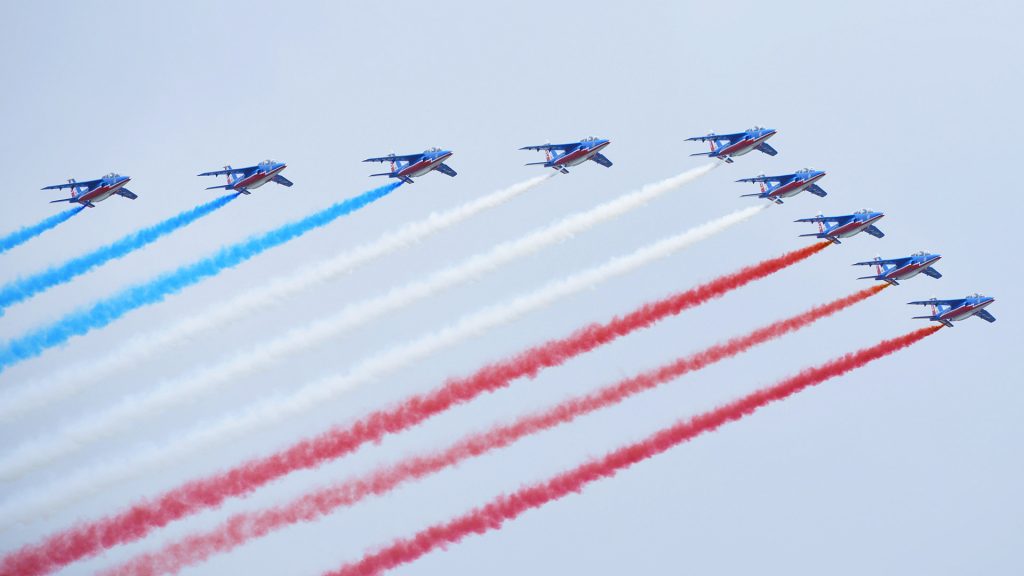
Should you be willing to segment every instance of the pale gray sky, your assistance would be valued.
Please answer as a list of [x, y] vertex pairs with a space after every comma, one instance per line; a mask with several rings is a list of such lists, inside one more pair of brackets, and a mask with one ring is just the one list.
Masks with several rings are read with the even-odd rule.
[[316, 574], [359, 557], [362, 551], [441, 520], [826, 358], [919, 327], [906, 300], [984, 292], [996, 297], [994, 325], [971, 319], [897, 355], [789, 400], [508, 524], [396, 571], [402, 574], [961, 573], [1020, 574], [1024, 523], [1019, 335], [1020, 295], [1013, 228], [1024, 214], [1016, 179], [1021, 129], [1020, 8], [1016, 3], [886, 2], [523, 3], [125, 2], [9, 3], [0, 26], [4, 175], [0, 234], [59, 211], [44, 185], [116, 171], [132, 176], [138, 200], [112, 199], [0, 257], [0, 283], [57, 263], [213, 197], [197, 172], [272, 158], [288, 162], [293, 188], [267, 186], [169, 238], [8, 310], [0, 322], [0, 339], [11, 338], [117, 290], [377, 185], [362, 157], [442, 146], [453, 150], [457, 179], [434, 174], [353, 215], [1, 375], [6, 388], [96, 355], [164, 322], [422, 217], [537, 174], [523, 145], [595, 135], [610, 138], [611, 170], [590, 164], [452, 230], [214, 334], [204, 335], [71, 401], [1, 430], [5, 450], [179, 372], [209, 362], [559, 218], [698, 164], [686, 136], [762, 124], [779, 129], [776, 158], [753, 153], [641, 210], [239, 382], [204, 403], [154, 419], [134, 433], [1, 487], [4, 501], [87, 464], [135, 453], [268, 395], [279, 394], [474, 311], [755, 201], [737, 178], [810, 166], [827, 170], [825, 199], [803, 194], [723, 236], [437, 355], [296, 421], [230, 446], [204, 451], [165, 474], [128, 483], [58, 514], [0, 534], [3, 552], [57, 529], [347, 420], [515, 351], [768, 256], [806, 244], [795, 218], [870, 208], [885, 211], [883, 240], [860, 235], [792, 269], [435, 419], [426, 425], [314, 472], [296, 474], [256, 494], [65, 570], [66, 575], [90, 573], [242, 510], [257, 509], [406, 454], [445, 444], [465, 433], [604, 384], [866, 285], [850, 262], [926, 249], [943, 254], [941, 280], [919, 277], [813, 327], [604, 411], [316, 522], [281, 531], [193, 569], [188, 574]]

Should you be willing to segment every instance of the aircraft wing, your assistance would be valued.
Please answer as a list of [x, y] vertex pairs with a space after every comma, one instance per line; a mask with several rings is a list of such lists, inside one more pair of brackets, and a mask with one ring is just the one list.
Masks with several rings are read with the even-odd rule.
[[986, 321], [991, 323], [996, 321], [996, 318], [990, 313], [983, 309], [979, 311], [974, 315]]
[[742, 182], [757, 183], [762, 182], [767, 183], [781, 181], [783, 177], [781, 176], [756, 176], [758, 177], [744, 178], [735, 181], [738, 182]]
[[920, 271], [926, 275], [938, 279], [942, 277], [941, 273], [934, 269], [934, 268], [930, 266]]
[[733, 133], [731, 134], [714, 134], [703, 136], [698, 136], [687, 138], [686, 141], [706, 141], [710, 140], [714, 141], [721, 140], [734, 140], [744, 136], [746, 133]]
[[876, 227], [877, 226], [872, 225], [864, 229], [864, 233], [865, 232], [877, 238], [882, 238], [886, 234]]
[[906, 304], [913, 305], [944, 305], [956, 307], [960, 305], [964, 302], [964, 299], [955, 299], [943, 300], [933, 299], [935, 300], [915, 301], [909, 302]]
[[454, 177], [458, 174], [456, 171], [444, 163], [440, 163], [435, 169], [440, 172], [449, 176]]
[[567, 150], [575, 148], [580, 145], [578, 141], [573, 143], [557, 144], [547, 144], [521, 147], [520, 150]]
[[825, 197], [827, 194], [823, 189], [816, 184], [812, 184], [806, 189], [810, 193], [820, 197]]
[[905, 257], [903, 258], [887, 259], [883, 259], [873, 260], [867, 261], [857, 262], [851, 265], [871, 265], [890, 264], [894, 264], [898, 265], [903, 263], [910, 258]]
[[244, 173], [254, 169], [258, 166], [249, 166], [251, 167], [225, 169], [201, 173], [197, 176], [213, 176], [229, 174], [237, 174]]
[[423, 154], [398, 155], [392, 155], [381, 157], [366, 158], [363, 162], [381, 162], [404, 161], [413, 161], [422, 158]]
[[613, 164], [609, 159], [600, 153], [596, 153], [589, 159], [605, 167], [611, 167]]
[[276, 183], [287, 187], [291, 187], [294, 183], [279, 174], [278, 174], [271, 179]]
[[756, 149], [770, 156], [775, 156], [779, 153], [775, 149], [765, 142], [763, 142], [757, 146]]
[[115, 192], [116, 194], [129, 199], [134, 200], [138, 198], [136, 194], [127, 189], [122, 187]]
[[41, 189], [44, 190], [52, 190], [69, 188], [86, 187], [90, 187], [94, 186], [98, 184], [103, 180], [97, 178], [96, 180], [84, 181], [81, 182], [67, 183], [47, 186]]

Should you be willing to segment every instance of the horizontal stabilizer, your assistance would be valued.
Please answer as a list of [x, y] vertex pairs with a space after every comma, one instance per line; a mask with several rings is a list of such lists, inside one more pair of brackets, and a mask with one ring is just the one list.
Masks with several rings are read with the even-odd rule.
[[810, 193], [820, 197], [824, 197], [828, 194], [824, 190], [815, 184], [811, 184], [806, 190]]

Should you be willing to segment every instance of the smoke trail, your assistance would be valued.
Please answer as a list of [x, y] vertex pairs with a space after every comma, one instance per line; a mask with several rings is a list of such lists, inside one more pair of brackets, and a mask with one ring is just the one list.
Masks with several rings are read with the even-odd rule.
[[403, 460], [396, 464], [378, 469], [364, 476], [309, 493], [289, 503], [258, 512], [245, 512], [234, 515], [212, 530], [188, 536], [155, 552], [145, 553], [124, 564], [104, 572], [107, 576], [148, 575], [174, 573], [291, 524], [313, 521], [342, 507], [351, 505], [369, 496], [383, 494], [408, 481], [419, 479], [487, 452], [507, 446], [526, 436], [569, 422], [579, 417], [616, 404], [629, 397], [738, 354], [754, 346], [780, 337], [840, 311], [878, 293], [889, 285], [873, 286], [730, 340], [635, 377], [624, 380], [580, 397], [565, 400], [550, 408], [466, 437], [442, 451]]
[[131, 287], [88, 308], [73, 312], [53, 324], [32, 331], [0, 346], [0, 372], [18, 362], [39, 355], [45, 350], [61, 344], [73, 337], [107, 325], [132, 310], [162, 301], [166, 297], [202, 280], [241, 263], [263, 252], [325, 225], [340, 217], [357, 210], [385, 196], [401, 184], [391, 183], [338, 203], [304, 218], [236, 244], [221, 249], [213, 255], [160, 276], [146, 283]]
[[[628, 314], [605, 323], [586, 326], [565, 338], [553, 340], [501, 361], [483, 367], [468, 377], [453, 379], [434, 391], [413, 396], [397, 405], [374, 412], [345, 428], [334, 429], [270, 455], [241, 464], [225, 472], [188, 483], [148, 501], [141, 502], [121, 513], [58, 533], [38, 545], [25, 548], [18, 554], [23, 566], [40, 566], [34, 573], [45, 573], [115, 545], [142, 538], [152, 530], [199, 511], [217, 506], [228, 498], [243, 496], [272, 481], [298, 470], [314, 468], [327, 461], [339, 458], [366, 444], [412, 427], [452, 407], [508, 385], [514, 379], [534, 376], [542, 369], [559, 365], [574, 357], [712, 299], [806, 259], [830, 244], [824, 241], [742, 269], [686, 291], [645, 305]], [[78, 482], [81, 487], [50, 502], [46, 500], [55, 491], [47, 490], [33, 502], [26, 502], [21, 511], [14, 513], [15, 518], [29, 518], [96, 489], [86, 484], [89, 474], [84, 474]], [[12, 514], [0, 514], [3, 519]]]
[[[123, 257], [152, 243], [162, 237], [184, 227], [224, 206], [236, 198], [237, 193], [221, 197], [178, 214], [161, 222], [128, 235], [107, 245], [58, 265], [24, 278], [20, 278], [0, 287], [0, 314], [8, 307], [49, 289], [65, 283], [109, 261]], [[71, 215], [82, 208], [71, 210]]]
[[115, 483], [192, 456], [195, 451], [239, 437], [303, 414], [345, 394], [354, 387], [420, 360], [439, 350], [475, 336], [493, 327], [513, 320], [565, 296], [581, 291], [613, 277], [624, 274], [640, 266], [657, 260], [746, 220], [765, 209], [765, 204], [737, 211], [685, 232], [644, 247], [626, 256], [613, 259], [602, 265], [551, 283], [529, 294], [499, 305], [488, 307], [445, 328], [373, 356], [357, 364], [349, 373], [326, 378], [306, 384], [287, 397], [269, 398], [215, 423], [174, 437], [168, 446], [150, 449], [138, 457], [96, 467], [62, 479], [59, 485], [36, 491], [36, 496], [10, 499], [0, 513], [3, 522], [31, 517], [63, 507], [65, 503], [99, 491]]
[[376, 575], [398, 566], [412, 562], [437, 548], [457, 543], [468, 536], [498, 529], [506, 522], [514, 519], [523, 513], [582, 490], [592, 482], [611, 477], [637, 463], [655, 456], [705, 433], [713, 431], [725, 424], [739, 420], [774, 402], [783, 400], [807, 388], [843, 374], [907, 347], [941, 328], [933, 325], [872, 346], [805, 370], [770, 387], [762, 389], [718, 408], [679, 422], [640, 441], [627, 445], [539, 483], [525, 486], [510, 494], [502, 495], [483, 506], [470, 511], [452, 520], [429, 527], [408, 538], [400, 539], [336, 571], [330, 572], [328, 576], [355, 576]]
[[138, 336], [109, 350], [106, 356], [72, 366], [47, 379], [25, 384], [15, 391], [7, 393], [0, 403], [0, 421], [11, 419], [48, 404], [69, 397], [90, 383], [115, 374], [126, 365], [143, 361], [155, 353], [202, 332], [264, 309], [316, 285], [338, 277], [362, 265], [412, 244], [485, 211], [499, 206], [535, 187], [558, 173], [552, 172], [517, 184], [441, 213], [434, 213], [422, 220], [411, 223], [374, 241], [302, 269], [291, 275], [235, 295], [228, 301], [215, 304], [197, 313], [187, 315], [171, 326]]
[[[658, 183], [582, 213], [576, 214], [518, 239], [501, 244], [484, 253], [471, 257], [462, 263], [439, 271], [426, 278], [368, 300], [351, 303], [337, 313], [286, 333], [267, 343], [250, 347], [242, 353], [194, 373], [162, 383], [155, 391], [126, 398], [109, 410], [93, 415], [39, 441], [28, 443], [0, 461], [0, 479], [17, 476], [131, 426], [150, 415], [213, 392], [214, 386], [258, 371], [264, 367], [335, 335], [457, 284], [470, 280], [520, 257], [525, 256], [641, 205], [652, 194], [668, 190], [662, 183]], [[739, 219], [753, 215], [757, 210], [747, 210]], [[707, 173], [708, 168], [689, 172], [696, 174]], [[730, 224], [723, 219], [722, 229]], [[681, 182], [675, 176], [672, 182]], [[606, 209], [614, 204], [615, 210]]]
[[[18, 246], [69, 219], [81, 211], [85, 206], [80, 206], [53, 215], [36, 224], [24, 227], [4, 237], [0, 238], [0, 254]], [[0, 314], [2, 314], [2, 304], [0, 304]]]

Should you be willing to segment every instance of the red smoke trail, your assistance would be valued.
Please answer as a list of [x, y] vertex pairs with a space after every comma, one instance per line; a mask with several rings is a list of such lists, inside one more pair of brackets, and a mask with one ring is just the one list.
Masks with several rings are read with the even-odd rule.
[[511, 358], [485, 366], [471, 376], [449, 380], [439, 389], [412, 397], [395, 406], [372, 413], [345, 428], [336, 428], [266, 457], [252, 460], [223, 473], [187, 483], [152, 500], [144, 500], [119, 514], [77, 526], [51, 536], [39, 544], [26, 546], [0, 560], [0, 574], [14, 573], [24, 576], [45, 574], [116, 545], [140, 539], [154, 529], [204, 509], [218, 506], [227, 498], [241, 496], [291, 472], [311, 468], [354, 451], [362, 445], [411, 427], [458, 404], [470, 401], [477, 396], [503, 387], [516, 378], [533, 376], [544, 368], [559, 365], [567, 360], [669, 316], [674, 315], [795, 264], [831, 245], [823, 241], [752, 265], [689, 290], [643, 306], [628, 314], [603, 324], [592, 324], [563, 339], [553, 340], [525, 351]]
[[804, 389], [845, 373], [904, 348], [937, 331], [942, 326], [930, 326], [835, 359], [819, 366], [807, 369], [771, 387], [762, 389], [723, 406], [677, 423], [633, 444], [628, 445], [540, 483], [524, 487], [510, 494], [500, 496], [484, 506], [473, 510], [450, 521], [432, 526], [409, 538], [397, 540], [378, 551], [368, 554], [355, 563], [344, 566], [328, 576], [356, 576], [375, 575], [400, 565], [411, 562], [437, 548], [457, 543], [470, 534], [481, 534], [501, 527], [504, 522], [514, 519], [526, 511], [580, 491], [592, 482], [615, 475], [622, 470], [730, 422], [738, 420], [773, 402], [782, 400]]
[[122, 565], [105, 572], [105, 576], [149, 575], [174, 573], [291, 524], [311, 521], [369, 496], [382, 494], [407, 481], [421, 478], [486, 452], [504, 447], [524, 437], [571, 421], [578, 417], [615, 404], [631, 396], [740, 353], [752, 347], [795, 331], [877, 294], [889, 285], [881, 283], [730, 340], [641, 375], [630, 378], [583, 396], [564, 401], [549, 409], [520, 418], [512, 423], [497, 426], [485, 432], [471, 435], [442, 451], [405, 460], [367, 475], [310, 493], [290, 503], [258, 512], [237, 514], [207, 532], [189, 536], [158, 551], [141, 555]]

